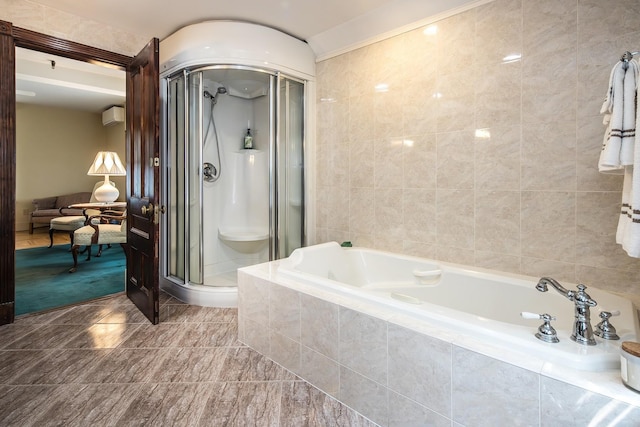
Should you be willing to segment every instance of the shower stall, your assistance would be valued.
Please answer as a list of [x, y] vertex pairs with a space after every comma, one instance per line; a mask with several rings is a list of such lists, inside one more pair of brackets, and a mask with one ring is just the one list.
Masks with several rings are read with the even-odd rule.
[[304, 245], [306, 237], [305, 168], [305, 148], [310, 138], [308, 119], [315, 60], [310, 49], [305, 43], [272, 29], [252, 24], [224, 21], [212, 21], [185, 27], [167, 38], [160, 44], [163, 166], [163, 204], [165, 208], [161, 226], [161, 289], [190, 304], [227, 307], [237, 305], [236, 269], [240, 267], [286, 257], [295, 249]]

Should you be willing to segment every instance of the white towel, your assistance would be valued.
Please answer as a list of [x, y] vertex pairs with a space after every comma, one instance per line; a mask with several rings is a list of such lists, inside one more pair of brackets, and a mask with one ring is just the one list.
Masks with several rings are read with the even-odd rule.
[[639, 65], [634, 59], [627, 62], [621, 61], [614, 66], [610, 75], [609, 88], [600, 112], [605, 114], [603, 122], [607, 125], [600, 157], [598, 164], [600, 172], [607, 173], [623, 173], [625, 166], [634, 165], [635, 142], [636, 106], [636, 96]]
[[[616, 242], [620, 244], [630, 257], [640, 258], [640, 138], [637, 138], [635, 144], [632, 165], [624, 166], [624, 175], [622, 199], [622, 204], [616, 237]], [[640, 123], [640, 107], [636, 112], [636, 123]]]

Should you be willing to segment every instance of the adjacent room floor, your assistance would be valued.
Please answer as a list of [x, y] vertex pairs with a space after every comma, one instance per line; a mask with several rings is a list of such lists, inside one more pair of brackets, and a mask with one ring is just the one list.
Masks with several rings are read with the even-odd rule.
[[4, 426], [43, 426], [48, 425], [109, 426], [113, 425], [196, 426], [370, 426], [375, 425], [294, 375], [237, 341], [237, 310], [190, 306], [163, 294], [161, 301], [161, 325], [152, 326], [124, 295], [120, 294], [77, 306], [19, 318], [13, 324], [0, 327], [0, 418]]

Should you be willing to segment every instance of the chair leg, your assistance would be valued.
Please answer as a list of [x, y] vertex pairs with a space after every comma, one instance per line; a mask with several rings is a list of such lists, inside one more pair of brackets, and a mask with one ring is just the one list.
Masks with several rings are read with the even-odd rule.
[[29, 234], [33, 234], [33, 222], [30, 222], [29, 225]]
[[91, 245], [87, 245], [86, 249], [84, 250], [86, 250], [88, 255], [86, 261], [90, 261], [91, 259]]
[[96, 257], [100, 257], [102, 253], [103, 249], [103, 245], [101, 244], [99, 245], [98, 254], [97, 252]]
[[70, 231], [69, 233], [70, 241], [70, 247], [69, 251], [71, 251], [73, 247], [74, 243], [74, 231]]
[[73, 273], [77, 270], [78, 262], [78, 251], [79, 247], [78, 245], [74, 245], [71, 250], [73, 258], [74, 263], [72, 267], [69, 271], [69, 273]]
[[50, 248], [53, 246], [53, 237], [54, 229], [50, 228], [49, 233], [50, 241], [50, 245], [47, 247]]

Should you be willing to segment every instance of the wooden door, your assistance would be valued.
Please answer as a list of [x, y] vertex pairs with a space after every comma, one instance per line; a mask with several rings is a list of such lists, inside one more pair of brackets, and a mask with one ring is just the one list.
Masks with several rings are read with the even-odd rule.
[[126, 292], [128, 297], [153, 324], [159, 323], [159, 265], [158, 261], [160, 173], [159, 160], [159, 40], [154, 38], [131, 62], [127, 69], [127, 80], [126, 84], [127, 96], [126, 121], [127, 129], [127, 163], [128, 167], [127, 186], [127, 244], [128, 242]]

